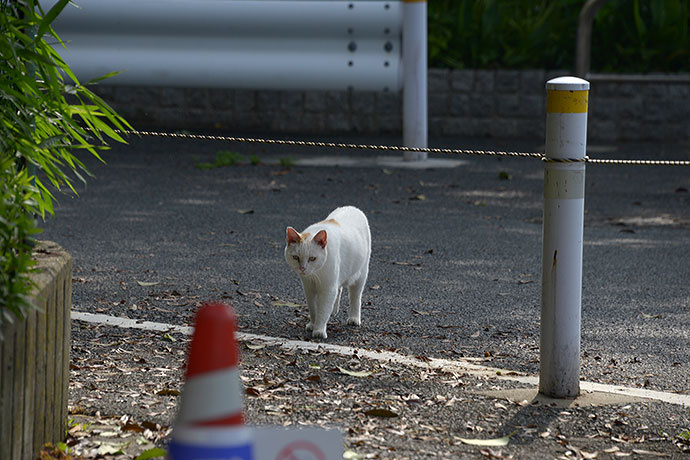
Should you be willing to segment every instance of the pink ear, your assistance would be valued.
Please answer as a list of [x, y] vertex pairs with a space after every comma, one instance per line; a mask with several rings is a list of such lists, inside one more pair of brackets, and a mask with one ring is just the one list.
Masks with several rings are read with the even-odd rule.
[[327, 234], [325, 230], [321, 230], [314, 236], [313, 241], [318, 244], [323, 248], [325, 248], [327, 243]]
[[287, 227], [286, 236], [286, 240], [287, 244], [296, 243], [297, 243], [301, 242], [301, 238], [299, 234], [295, 229], [291, 227]]

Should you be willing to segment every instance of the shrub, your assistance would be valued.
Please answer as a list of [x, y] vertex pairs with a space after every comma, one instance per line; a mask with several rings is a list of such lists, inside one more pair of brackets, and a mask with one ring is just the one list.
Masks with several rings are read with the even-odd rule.
[[33, 264], [31, 259], [32, 237], [40, 231], [35, 218], [53, 214], [54, 191], [69, 189], [76, 193], [70, 173], [83, 182], [88, 171], [74, 152], [85, 152], [100, 159], [98, 150], [107, 148], [107, 139], [125, 142], [115, 130], [132, 128], [103, 101], [78, 80], [48, 41], [64, 46], [50, 25], [69, 0], [59, 0], [47, 13], [33, 0], [0, 1], [0, 28], [3, 32], [0, 38], [0, 55], [3, 63], [0, 72], [0, 251], [0, 326], [14, 317], [22, 317], [30, 306], [28, 295], [32, 287], [28, 275]]
[[[429, 27], [429, 57], [431, 66], [455, 68], [513, 68], [574, 69], [577, 22], [584, 0], [435, 0], [428, 3]], [[618, 72], [690, 71], [690, 35], [688, 29], [690, 22], [690, 3], [686, 0], [610, 0], [597, 13], [593, 27], [591, 59], [593, 71]]]

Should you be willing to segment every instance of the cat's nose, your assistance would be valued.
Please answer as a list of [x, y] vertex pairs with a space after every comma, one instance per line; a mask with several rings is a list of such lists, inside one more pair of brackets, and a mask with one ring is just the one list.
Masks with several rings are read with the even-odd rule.
[[299, 267], [301, 272], [304, 273], [306, 269], [304, 266], [301, 266]]

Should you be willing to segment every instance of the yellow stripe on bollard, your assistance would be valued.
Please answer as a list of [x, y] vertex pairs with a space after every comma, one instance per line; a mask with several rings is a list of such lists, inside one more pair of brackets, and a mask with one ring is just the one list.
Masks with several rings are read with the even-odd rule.
[[588, 105], [588, 90], [577, 90], [573, 91], [565, 90], [547, 90], [547, 113], [587, 113]]

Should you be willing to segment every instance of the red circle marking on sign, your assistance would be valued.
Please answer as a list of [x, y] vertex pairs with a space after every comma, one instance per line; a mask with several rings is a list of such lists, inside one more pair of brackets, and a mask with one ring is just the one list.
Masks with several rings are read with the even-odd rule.
[[[325, 455], [321, 449], [316, 445], [307, 441], [295, 441], [284, 447], [277, 455], [276, 460], [311, 460], [311, 458], [315, 458], [317, 460], [327, 460]], [[300, 456], [300, 452], [312, 455], [308, 458], [304, 458]]]

